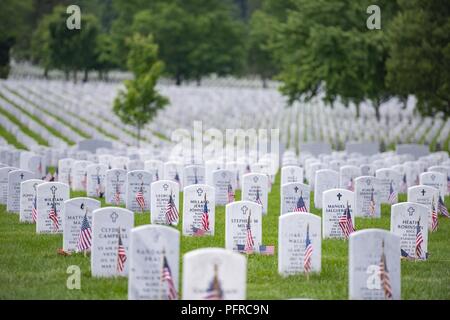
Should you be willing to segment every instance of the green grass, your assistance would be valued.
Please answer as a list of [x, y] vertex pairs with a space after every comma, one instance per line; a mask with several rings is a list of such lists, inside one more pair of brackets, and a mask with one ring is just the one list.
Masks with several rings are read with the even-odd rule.
[[4, 138], [8, 143], [14, 146], [19, 149], [28, 150], [23, 144], [18, 141], [14, 135], [7, 131], [4, 127], [0, 125], [0, 136]]
[[[90, 274], [90, 260], [79, 253], [66, 257], [57, 255], [57, 249], [62, 247], [62, 235], [36, 235], [34, 225], [19, 223], [17, 215], [6, 213], [3, 205], [0, 212], [0, 299], [127, 299], [127, 279], [123, 278], [110, 279], [92, 278]], [[348, 299], [348, 242], [341, 240], [322, 240], [322, 271], [320, 275], [311, 275], [308, 281], [305, 276], [300, 275], [283, 278], [277, 274], [277, 256], [262, 256], [252, 255], [248, 257], [247, 299], [282, 299], [300, 297], [318, 299]], [[438, 232], [430, 235], [429, 242], [430, 259], [426, 262], [402, 261], [402, 299], [450, 299], [450, 219], [440, 217]], [[202, 247], [224, 247], [224, 206], [216, 207], [216, 235], [211, 237], [196, 238], [181, 236], [181, 254]], [[277, 245], [277, 237], [279, 210], [279, 175], [270, 195], [268, 215], [263, 218], [263, 243]], [[371, 228], [389, 229], [389, 205], [382, 205], [382, 219], [372, 219], [356, 218], [356, 229]], [[67, 277], [66, 270], [69, 265], [78, 265], [81, 269], [81, 290], [67, 290], [66, 285]], [[149, 224], [150, 219], [149, 214], [135, 214], [135, 225]], [[313, 208], [311, 212], [321, 215], [321, 211]], [[84, 195], [79, 193], [72, 193], [72, 197]], [[399, 200], [406, 201], [405, 195], [401, 195]], [[450, 197], [445, 200], [449, 206]], [[181, 221], [177, 229], [181, 230]], [[237, 192], [237, 200], [241, 196]]]
[[[33, 139], [38, 143], [41, 145], [48, 146], [48, 141], [43, 138], [38, 134], [35, 132], [31, 130], [22, 123], [12, 114], [6, 110], [4, 108], [0, 107], [0, 112], [6, 117], [13, 123], [17, 125], [20, 128], [23, 133], [27, 135]], [[0, 98], [4, 99], [10, 103], [12, 103], [1, 95], [0, 94]]]

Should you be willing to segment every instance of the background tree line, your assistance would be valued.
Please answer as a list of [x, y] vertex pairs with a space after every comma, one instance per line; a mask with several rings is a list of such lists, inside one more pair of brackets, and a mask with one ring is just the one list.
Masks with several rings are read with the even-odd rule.
[[[259, 75], [265, 85], [267, 79], [281, 80], [281, 90], [291, 101], [307, 101], [321, 94], [330, 105], [338, 100], [346, 104], [353, 103], [357, 106], [364, 101], [370, 101], [378, 117], [381, 103], [394, 96], [404, 100], [411, 94], [417, 96], [419, 111], [430, 116], [442, 111], [447, 118], [450, 112], [450, 6], [447, 0], [82, 0], [76, 1], [82, 11], [82, 29], [75, 31], [66, 29], [66, 7], [75, 1], [2, 0], [0, 15], [0, 76], [7, 77], [11, 56], [17, 60], [28, 60], [43, 66], [44, 70], [57, 69], [63, 70], [68, 78], [78, 79], [78, 73], [83, 73], [83, 79], [87, 80], [88, 72], [95, 70], [105, 77], [110, 69], [127, 69], [127, 58], [130, 51], [129, 39], [137, 34], [145, 38], [151, 35], [158, 48], [158, 57], [165, 64], [164, 75], [175, 79], [177, 84], [190, 80], [200, 83], [202, 78], [211, 74], [244, 76]], [[367, 6], [377, 4], [381, 9], [381, 30], [370, 30], [366, 28]]]

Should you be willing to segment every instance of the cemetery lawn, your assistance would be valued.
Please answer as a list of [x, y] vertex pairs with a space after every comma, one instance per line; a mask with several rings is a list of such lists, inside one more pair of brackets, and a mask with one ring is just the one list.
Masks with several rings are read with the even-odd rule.
[[[7, 213], [3, 204], [0, 208], [0, 299], [127, 299], [127, 278], [106, 279], [94, 278], [90, 276], [90, 259], [80, 254], [74, 254], [70, 256], [57, 255], [57, 249], [62, 247], [62, 235], [35, 235], [35, 225], [20, 224], [18, 215]], [[348, 299], [348, 242], [340, 240], [322, 240], [322, 271], [320, 275], [311, 275], [308, 279], [302, 275], [283, 278], [277, 274], [277, 256], [248, 256], [247, 299], [277, 299], [300, 298], [325, 299]], [[402, 281], [401, 299], [450, 299], [450, 219], [439, 217], [439, 231], [429, 236], [429, 260], [425, 262], [403, 261], [401, 267]], [[263, 244], [277, 246], [277, 238], [279, 207], [279, 174], [269, 196], [269, 214], [263, 218]], [[181, 236], [181, 253], [204, 247], [224, 247], [224, 207], [216, 207], [216, 237], [193, 238]], [[367, 228], [377, 228], [390, 229], [390, 206], [382, 205], [382, 218], [373, 220], [356, 218], [356, 228], [359, 230]], [[78, 265], [81, 269], [81, 290], [70, 290], [65, 287], [68, 275], [66, 271], [69, 265]], [[149, 223], [150, 218], [148, 214], [135, 214], [135, 226]], [[313, 208], [312, 212], [321, 216], [321, 210]], [[72, 192], [72, 197], [84, 195], [79, 192]], [[400, 201], [406, 201], [406, 195], [400, 195]], [[446, 204], [449, 208], [450, 198], [446, 197]], [[235, 198], [240, 199], [240, 194]]]

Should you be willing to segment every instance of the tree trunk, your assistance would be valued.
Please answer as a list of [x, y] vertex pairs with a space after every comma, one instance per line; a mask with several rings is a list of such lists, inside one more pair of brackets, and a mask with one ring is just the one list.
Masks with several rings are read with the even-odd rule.
[[70, 73], [69, 75], [69, 70], [65, 70], [65, 80], [68, 81], [69, 81]]
[[47, 67], [45, 67], [44, 70], [44, 74], [43, 75], [45, 79], [48, 79], [48, 73], [49, 71]]
[[201, 77], [196, 77], [196, 83], [198, 87], [201, 86]]
[[181, 74], [177, 72], [176, 75], [176, 85], [179, 86], [181, 85], [182, 81]]
[[137, 147], [140, 148], [141, 131], [141, 126], [139, 123], [137, 126]]
[[360, 118], [360, 105], [358, 102], [356, 105], [356, 117], [359, 118]]
[[77, 70], [74, 70], [73, 73], [73, 79], [74, 83], [77, 83]]
[[374, 102], [375, 113], [377, 121], [378, 122], [380, 122], [380, 100], [378, 99], [377, 98]]
[[87, 82], [88, 80], [89, 75], [89, 71], [87, 70], [88, 69], [84, 70], [84, 75], [83, 82]]
[[262, 85], [265, 90], [268, 86], [266, 77], [263, 76], [262, 79]]

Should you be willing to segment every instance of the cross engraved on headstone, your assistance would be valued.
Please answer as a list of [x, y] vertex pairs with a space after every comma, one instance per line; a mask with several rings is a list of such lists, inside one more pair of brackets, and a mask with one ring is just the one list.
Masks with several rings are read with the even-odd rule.
[[422, 195], [423, 197], [426, 192], [425, 189], [422, 189], [421, 194], [422, 192]]
[[245, 216], [247, 211], [248, 211], [248, 207], [244, 205], [241, 209], [241, 211], [242, 211]]
[[297, 185], [294, 189], [296, 194], [297, 193], [298, 193], [299, 188], [298, 187]]
[[50, 188], [52, 193], [54, 196], [57, 189], [57, 187], [53, 185], [53, 186]]
[[34, 191], [36, 191], [36, 186], [39, 184], [35, 183], [34, 182], [33, 187]]
[[339, 202], [341, 199], [342, 195], [343, 194], [339, 193], [337, 195]]
[[22, 181], [24, 177], [24, 174], [22, 173], [20, 175]]
[[416, 210], [412, 207], [409, 207], [407, 211], [408, 211], [409, 215], [412, 216], [415, 211]]
[[431, 174], [431, 179], [434, 181], [436, 177], [434, 174], [432, 176]]
[[113, 223], [115, 223], [118, 217], [118, 215], [114, 210], [110, 216]]
[[141, 180], [143, 176], [141, 173], [140, 173], [136, 176]]

